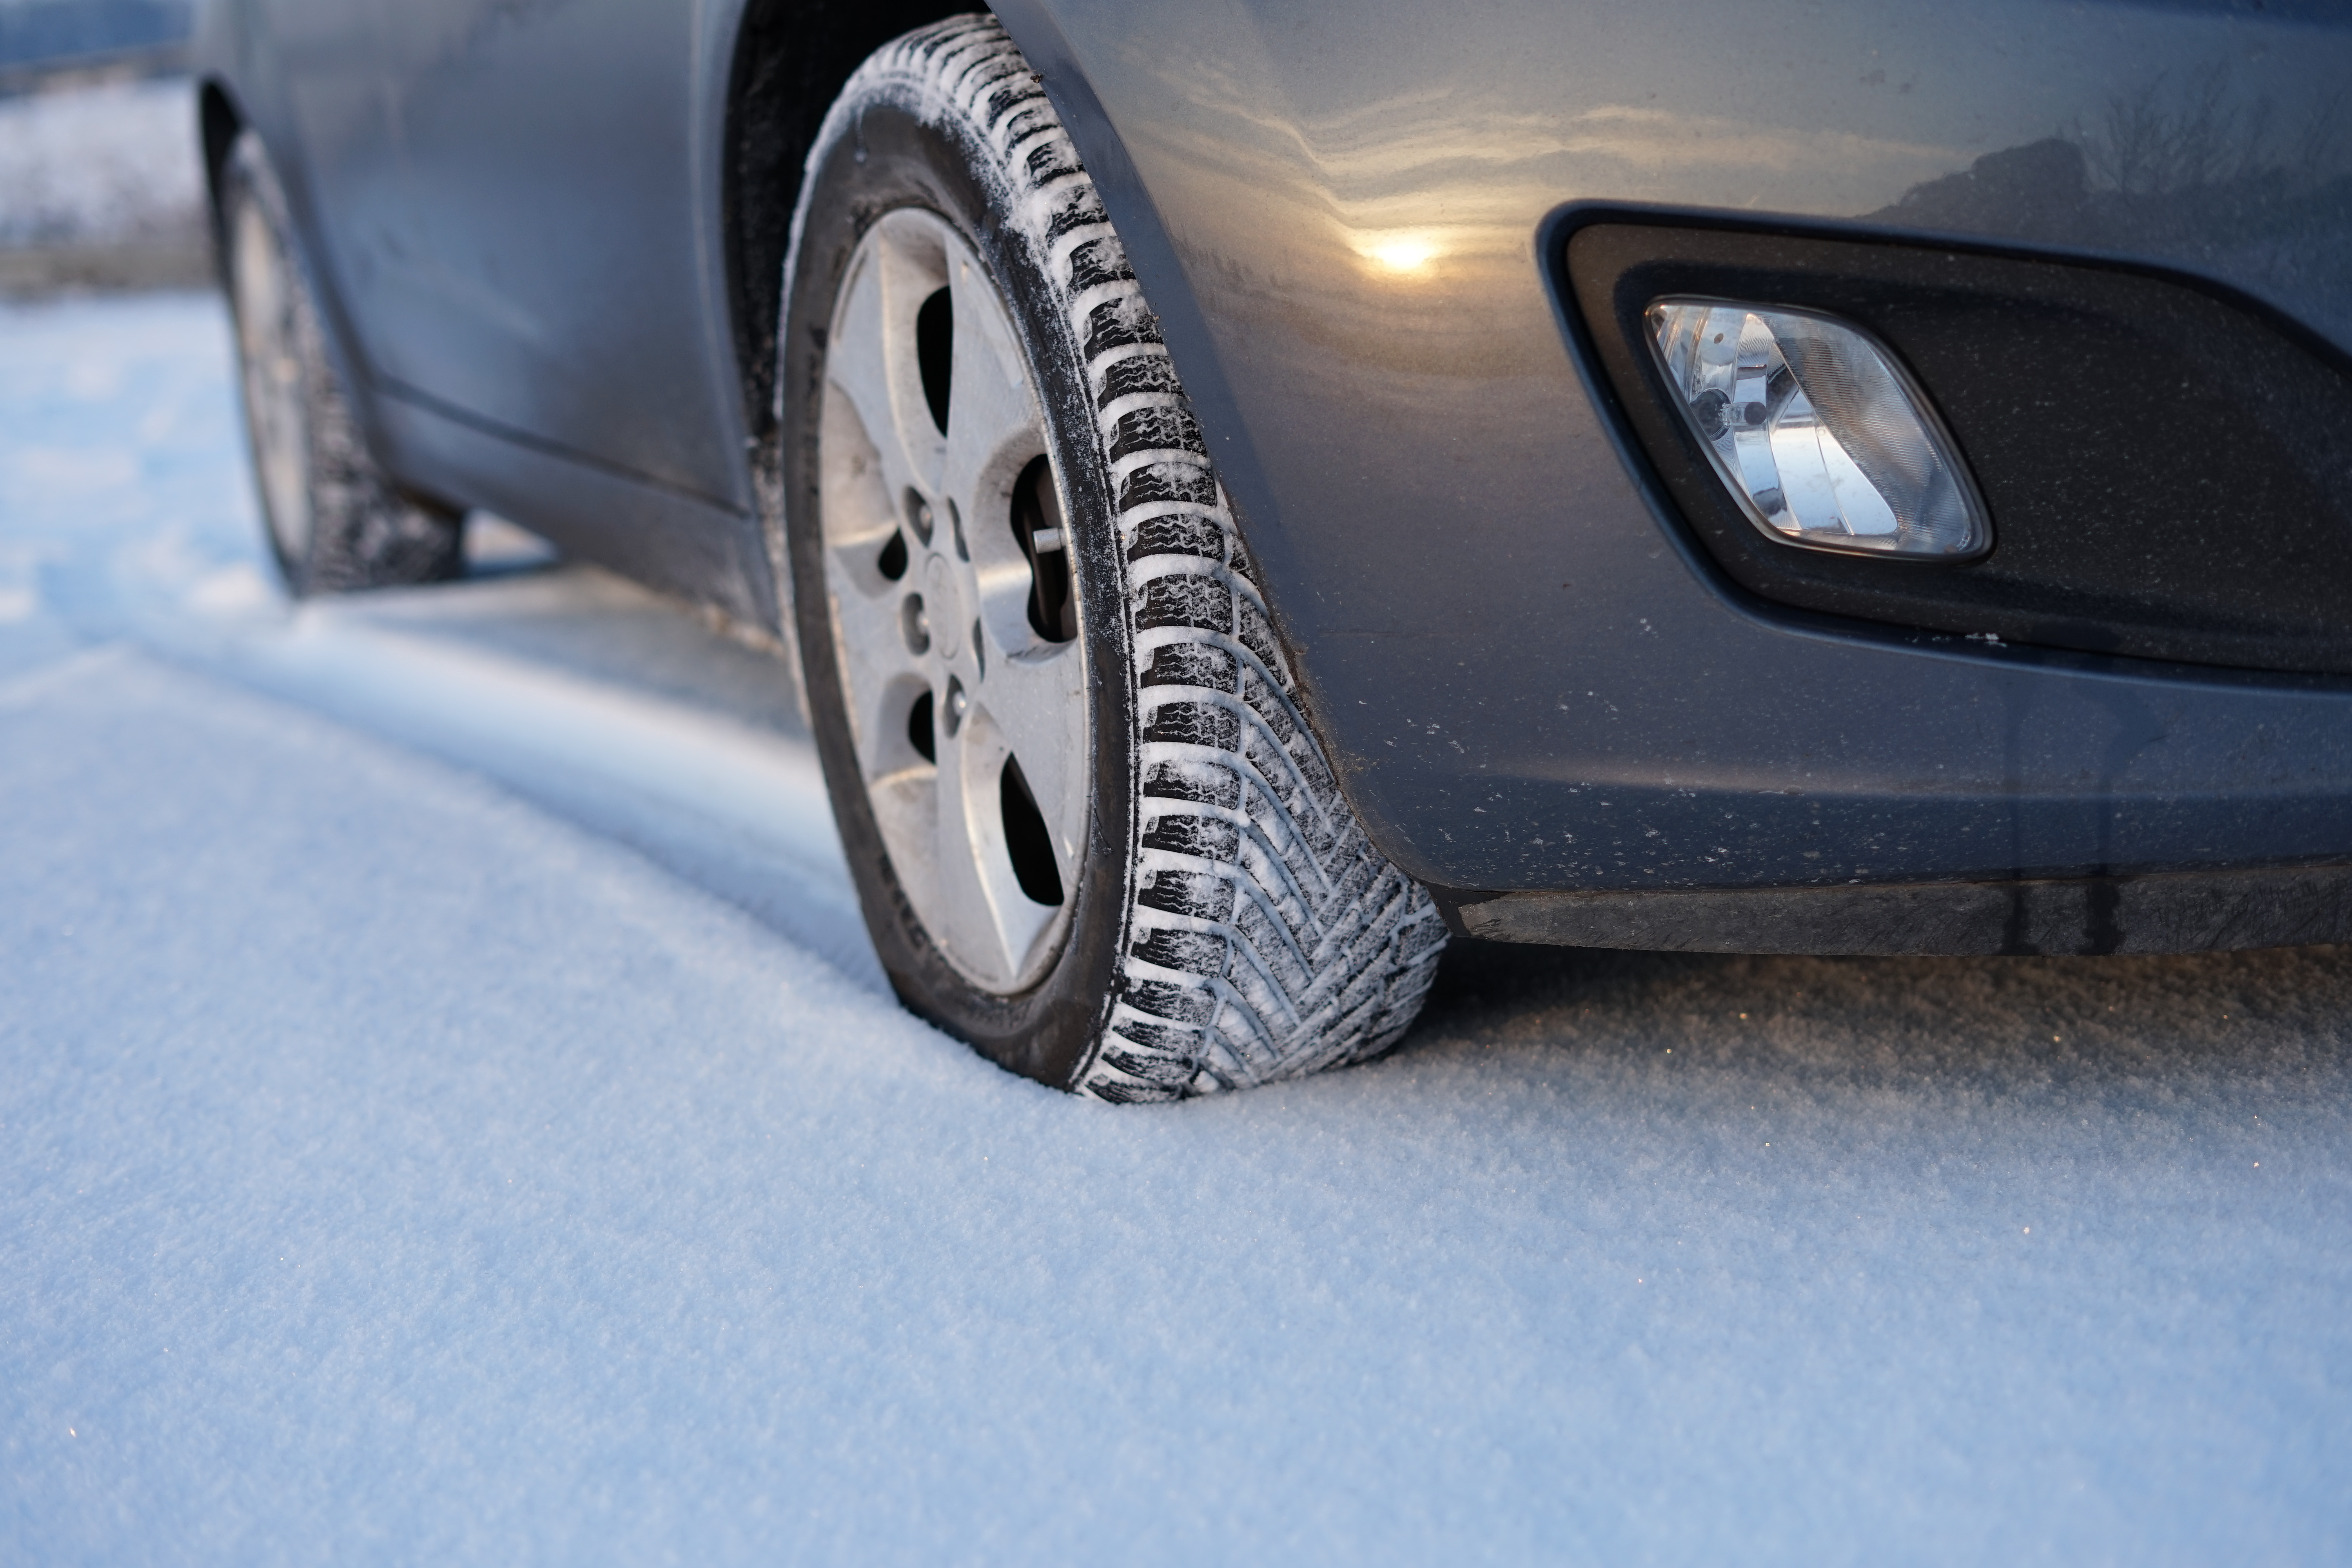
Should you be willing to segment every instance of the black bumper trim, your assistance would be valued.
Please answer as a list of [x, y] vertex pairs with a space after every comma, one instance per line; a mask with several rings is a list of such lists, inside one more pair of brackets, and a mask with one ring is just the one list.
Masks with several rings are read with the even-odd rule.
[[1601, 948], [1739, 953], [1841, 955], [2029, 955], [2181, 952], [2352, 942], [2352, 864], [2064, 879], [1686, 890], [1481, 892], [1432, 888], [1447, 924], [1458, 935], [1501, 942]]

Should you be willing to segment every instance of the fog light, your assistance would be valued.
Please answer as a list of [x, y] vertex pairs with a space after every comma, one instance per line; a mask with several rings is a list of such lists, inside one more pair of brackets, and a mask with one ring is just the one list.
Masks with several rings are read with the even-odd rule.
[[1648, 307], [1652, 342], [1679, 409], [1750, 521], [1775, 541], [1810, 548], [1949, 561], [1981, 554], [1992, 545], [1990, 526], [1980, 500], [1924, 395], [1887, 352], [1855, 327], [1811, 312], [1702, 299], [1667, 298]]

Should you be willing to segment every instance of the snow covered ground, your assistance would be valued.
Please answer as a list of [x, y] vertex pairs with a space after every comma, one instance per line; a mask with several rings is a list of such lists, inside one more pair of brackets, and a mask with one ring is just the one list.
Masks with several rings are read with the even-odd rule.
[[209, 277], [194, 86], [185, 76], [110, 81], [0, 97], [0, 293], [39, 292], [64, 287], [119, 287], [162, 280], [185, 285]]
[[194, 89], [185, 77], [101, 84], [75, 90], [0, 98], [0, 246], [121, 243], [163, 235], [195, 234], [200, 227], [203, 177], [196, 137]]
[[0, 1562], [1029, 1562], [2343, 1563], [2352, 1552], [2352, 965], [2337, 949], [2158, 961], [1790, 961], [1456, 949], [1425, 1021], [1392, 1058], [1315, 1081], [1160, 1110], [1081, 1104], [996, 1071], [895, 1008], [861, 943], [812, 764], [774, 666], [606, 576], [568, 566], [291, 612], [268, 586], [241, 467], [222, 316], [202, 297], [0, 309]]

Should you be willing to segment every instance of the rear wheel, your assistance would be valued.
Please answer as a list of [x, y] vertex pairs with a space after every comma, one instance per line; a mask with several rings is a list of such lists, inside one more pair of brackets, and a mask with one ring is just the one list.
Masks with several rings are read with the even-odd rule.
[[396, 491], [373, 458], [353, 413], [348, 386], [329, 349], [315, 290], [295, 238], [283, 190], [257, 136], [248, 131], [237, 137], [224, 170], [222, 198], [226, 280], [236, 327], [247, 429], [270, 544], [288, 585], [297, 595], [440, 580], [455, 575], [463, 563], [460, 521], [456, 515]]
[[1312, 737], [1182, 390], [1110, 223], [1034, 76], [993, 21], [973, 16], [923, 29], [880, 51], [850, 80], [811, 154], [783, 311], [785, 544], [811, 710], [836, 815], [877, 952], [902, 1000], [1010, 1068], [1108, 1100], [1171, 1099], [1294, 1075], [1376, 1054], [1402, 1034], [1424, 995], [1444, 936], [1429, 898], [1369, 845]]

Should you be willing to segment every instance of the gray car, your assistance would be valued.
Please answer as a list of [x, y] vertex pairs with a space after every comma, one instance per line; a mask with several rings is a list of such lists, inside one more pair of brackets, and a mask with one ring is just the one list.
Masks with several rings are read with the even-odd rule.
[[1554, 3], [1007, 0], [992, 15], [826, 0], [218, 0], [196, 24], [203, 136], [269, 538], [297, 594], [432, 581], [461, 568], [461, 514], [484, 508], [774, 640], [804, 700], [875, 948], [905, 1004], [1014, 1071], [1111, 1100], [1181, 1099], [1366, 1058], [1409, 1026], [1447, 939], [1822, 954], [2158, 952], [2345, 940], [2352, 915], [2352, 13], [2320, 4]]

